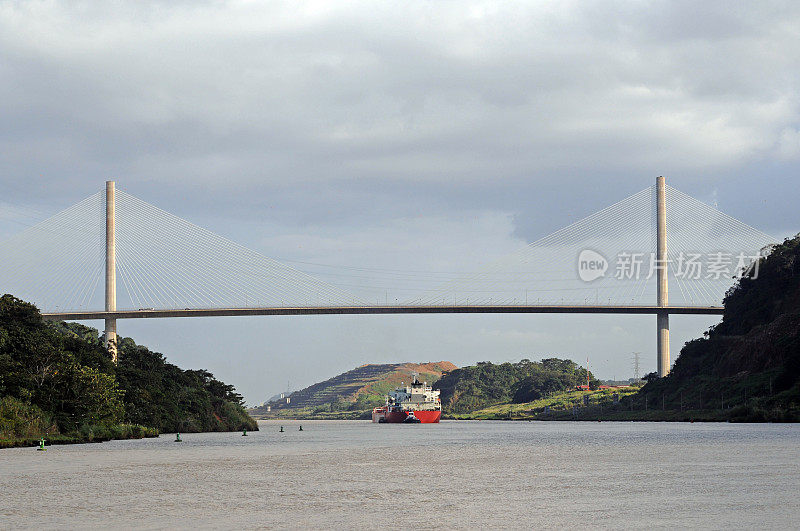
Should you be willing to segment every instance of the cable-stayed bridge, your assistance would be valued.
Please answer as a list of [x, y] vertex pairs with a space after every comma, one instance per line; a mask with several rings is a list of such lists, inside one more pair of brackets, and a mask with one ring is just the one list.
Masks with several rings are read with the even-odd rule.
[[[104, 319], [106, 343], [116, 360], [116, 319], [256, 315], [487, 313], [598, 313], [653, 314], [657, 315], [658, 371], [663, 376], [669, 371], [669, 314], [721, 314], [724, 294], [743, 270], [757, 275], [757, 258], [775, 239], [671, 187], [660, 177], [656, 184], [477, 269], [454, 272], [382, 270], [353, 266], [338, 269], [320, 264], [303, 264], [305, 271], [267, 257], [130, 195], [108, 182], [105, 189], [0, 244], [0, 291], [37, 303], [45, 318], [71, 320]], [[411, 295], [389, 301], [387, 285], [375, 286], [375, 279], [406, 286]]]

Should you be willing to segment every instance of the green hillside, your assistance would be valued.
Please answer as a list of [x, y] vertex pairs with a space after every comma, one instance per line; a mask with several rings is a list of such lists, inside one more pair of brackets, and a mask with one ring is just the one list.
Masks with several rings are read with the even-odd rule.
[[[441, 362], [385, 364], [366, 364], [327, 380], [290, 394], [288, 404], [284, 401], [276, 401], [269, 404], [272, 416], [280, 416], [281, 414], [320, 413], [348, 411], [365, 411], [384, 404], [386, 394], [404, 382], [409, 383], [414, 372], [418, 373], [420, 381], [436, 382], [445, 373], [458, 368], [447, 360]], [[251, 409], [252, 414], [259, 416], [267, 416], [266, 406]]]
[[511, 398], [505, 403], [464, 414], [454, 413], [457, 418], [501, 418], [557, 420], [718, 421], [800, 421], [800, 234], [777, 246], [759, 262], [756, 276], [740, 278], [728, 292], [724, 300], [725, 311], [721, 322], [707, 331], [703, 337], [687, 342], [681, 351], [669, 375], [664, 378], [648, 375], [648, 383], [637, 392], [633, 388], [598, 391], [590, 394], [588, 405], [580, 393], [561, 393], [525, 404], [513, 404]]
[[619, 387], [615, 388], [585, 391], [585, 390], [570, 390], [548, 393], [530, 401], [522, 402], [505, 402], [464, 413], [447, 413], [445, 418], [464, 420], [596, 420], [603, 412], [603, 407], [607, 410], [614, 405], [614, 394], [619, 399], [633, 395], [638, 391], [639, 387]]
[[50, 442], [80, 442], [155, 435], [160, 431], [219, 431], [257, 428], [256, 422], [245, 413], [241, 396], [232, 387], [216, 379], [205, 370], [184, 370], [167, 362], [163, 355], [152, 351], [128, 338], [119, 340], [119, 364], [115, 365], [104, 347], [97, 330], [74, 323], [44, 321], [36, 307], [8, 294], [0, 297], [0, 447], [28, 444], [43, 436]]
[[722, 410], [731, 420], [800, 420], [800, 234], [775, 247], [766, 259], [761, 259], [756, 278], [742, 278], [727, 293], [724, 302], [725, 310], [722, 322], [705, 333], [704, 337], [688, 342], [683, 348], [671, 372], [666, 378], [654, 379], [643, 388], [638, 399], [646, 397], [653, 403], [663, 404], [666, 409]]
[[[450, 372], [433, 385], [440, 390], [442, 403], [445, 413], [467, 413], [500, 404], [532, 402], [548, 394], [570, 390], [587, 382], [587, 370], [570, 360], [551, 358], [536, 362], [524, 359], [517, 363], [494, 364], [490, 362], [480, 362], [474, 366], [464, 367]], [[590, 383], [594, 389], [599, 383], [589, 371]]]

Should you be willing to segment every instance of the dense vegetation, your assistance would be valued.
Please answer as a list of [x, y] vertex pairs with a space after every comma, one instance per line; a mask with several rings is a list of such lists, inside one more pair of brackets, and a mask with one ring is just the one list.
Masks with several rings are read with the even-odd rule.
[[35, 306], [5, 294], [0, 299], [0, 440], [29, 439], [45, 435], [52, 439], [92, 440], [168, 431], [218, 431], [258, 428], [243, 408], [242, 398], [232, 387], [217, 380], [207, 371], [182, 369], [166, 362], [163, 356], [135, 343], [130, 338], [122, 338], [119, 344], [120, 362], [115, 366], [102, 344], [97, 330], [74, 323], [52, 323], [44, 321]]
[[767, 258], [760, 261], [756, 276], [744, 276], [727, 293], [724, 301], [725, 312], [721, 323], [711, 329], [701, 338], [688, 342], [683, 348], [669, 376], [651, 380], [641, 391], [639, 400], [645, 397], [667, 409], [723, 409], [731, 420], [800, 420], [800, 234], [775, 247]]
[[242, 396], [235, 392], [234, 387], [215, 379], [210, 372], [203, 370], [183, 370], [165, 360], [163, 355], [152, 351], [128, 338], [122, 338], [119, 343], [119, 363], [116, 373], [121, 387], [126, 390], [123, 399], [127, 421], [155, 427], [162, 431], [180, 431], [187, 432], [210, 431], [257, 430], [257, 424], [246, 413]]
[[[498, 404], [512, 402], [517, 403], [530, 402], [538, 399], [546, 394], [574, 389], [577, 385], [585, 385], [587, 380], [587, 369], [578, 366], [574, 361], [554, 358], [549, 358], [535, 363], [525, 358], [517, 363], [494, 364], [490, 362], [480, 362], [476, 365], [457, 369], [443, 376], [433, 387], [440, 389], [444, 411], [450, 413], [465, 413]], [[599, 383], [589, 371], [590, 386], [595, 389]]]

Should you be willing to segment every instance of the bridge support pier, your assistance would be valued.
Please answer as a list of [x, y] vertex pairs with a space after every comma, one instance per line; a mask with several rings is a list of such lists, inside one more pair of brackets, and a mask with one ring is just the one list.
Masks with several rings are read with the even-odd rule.
[[117, 319], [105, 319], [104, 336], [105, 344], [106, 348], [111, 355], [112, 361], [116, 364], [118, 360], [117, 339]]
[[[664, 176], [659, 176], [656, 181], [657, 203], [656, 209], [657, 219], [657, 254], [656, 258], [657, 274], [657, 307], [668, 307], [668, 268], [666, 222], [666, 188]], [[667, 376], [670, 371], [669, 319], [669, 314], [664, 311], [657, 314], [657, 368], [659, 377]]]
[[[105, 308], [107, 312], [116, 311], [116, 276], [115, 253], [115, 181], [106, 181], [106, 264], [105, 287]], [[106, 347], [111, 356], [114, 363], [118, 362], [117, 335], [116, 318], [110, 319], [106, 318], [105, 323], [104, 338]]]
[[658, 357], [657, 364], [657, 368], [659, 377], [663, 377], [669, 374], [670, 368], [670, 355], [669, 332], [669, 314], [665, 312], [659, 312], [657, 315], [657, 353]]

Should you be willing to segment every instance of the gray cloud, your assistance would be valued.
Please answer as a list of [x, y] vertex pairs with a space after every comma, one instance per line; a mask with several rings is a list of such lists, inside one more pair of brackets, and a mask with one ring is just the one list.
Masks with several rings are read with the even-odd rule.
[[[0, 180], [3, 204], [46, 212], [63, 208], [100, 188], [107, 177], [141, 198], [273, 256], [300, 261], [441, 270], [466, 269], [492, 254], [535, 239], [651, 184], [654, 176], [665, 173], [674, 185], [770, 233], [796, 230], [796, 175], [800, 161], [799, 10], [791, 1], [732, 5], [726, 2], [563, 2], [558, 4], [475, 2], [346, 3], [274, 2], [267, 5], [231, 2], [143, 3], [4, 2], [0, 4]], [[0, 229], [7, 235], [31, 220], [6, 207], [0, 213]], [[444, 359], [459, 350], [444, 345]]]

